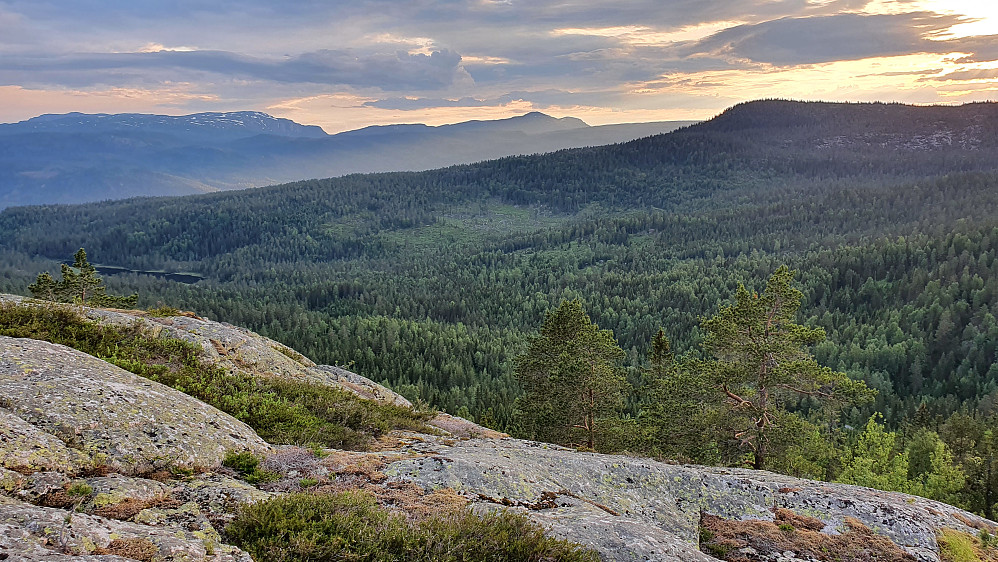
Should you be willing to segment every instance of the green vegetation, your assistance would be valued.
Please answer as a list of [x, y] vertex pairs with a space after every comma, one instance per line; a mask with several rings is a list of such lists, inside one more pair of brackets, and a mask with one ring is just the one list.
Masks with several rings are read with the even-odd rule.
[[692, 353], [677, 358], [663, 329], [654, 336], [641, 392], [638, 396], [640, 437], [629, 447], [651, 453], [705, 464], [748, 465], [818, 478], [828, 477], [828, 462], [837, 453], [822, 442], [839, 438], [837, 423], [844, 407], [871, 401], [873, 393], [863, 382], [850, 379], [846, 374], [819, 365], [811, 353], [812, 346], [824, 338], [824, 331], [795, 323], [802, 293], [791, 285], [795, 272], [782, 265], [771, 275], [762, 294], [749, 292], [743, 285], [737, 289], [734, 305], [722, 306], [715, 316], [701, 320], [703, 355]]
[[596, 562], [599, 558], [595, 553], [570, 543], [546, 537], [542, 529], [524, 516], [501, 512], [478, 516], [463, 510], [414, 522], [407, 521], [405, 515], [380, 508], [372, 495], [360, 490], [326, 495], [292, 494], [243, 507], [236, 519], [225, 528], [227, 541], [251, 553], [255, 559], [277, 562], [299, 562], [321, 560], [405, 561], [536, 561], [547, 560]]
[[[577, 298], [595, 326], [612, 331], [624, 355], [621, 365], [634, 392], [625, 396], [619, 428], [593, 440], [597, 450], [629, 450], [699, 462], [740, 465], [756, 463], [751, 441], [742, 448], [734, 438], [757, 413], [739, 420], [725, 413], [715, 385], [695, 367], [721, 360], [702, 343], [711, 333], [701, 321], [738, 305], [738, 287], [763, 294], [766, 279], [783, 264], [795, 270], [801, 305], [792, 318], [803, 334], [826, 334], [798, 342], [815, 363], [878, 392], [872, 403], [848, 405], [781, 389], [774, 421], [762, 432], [770, 447], [762, 462], [775, 471], [827, 479], [864, 474], [899, 482], [889, 471], [906, 472], [904, 483], [993, 518], [998, 498], [995, 432], [998, 420], [998, 141], [994, 103], [932, 109], [886, 104], [821, 104], [773, 101], [739, 105], [715, 120], [670, 134], [619, 145], [512, 158], [425, 172], [360, 175], [190, 198], [139, 199], [87, 205], [5, 209], [0, 215], [0, 291], [18, 292], [55, 261], [84, 245], [107, 263], [142, 271], [192, 271], [203, 277], [195, 286], [131, 273], [107, 277], [111, 291], [142, 293], [145, 307], [160, 301], [256, 330], [321, 363], [345, 365], [414, 399], [502, 430], [530, 432], [512, 406], [525, 390], [515, 375], [515, 358], [525, 352], [548, 312]], [[872, 414], [894, 443], [860, 443]], [[938, 146], [927, 142], [942, 126], [967, 138]], [[955, 492], [942, 485], [951, 465], [965, 475], [963, 488]], [[875, 453], [887, 472], [864, 468], [860, 459]], [[699, 439], [727, 421], [725, 439]], [[758, 386], [741, 390], [759, 397]]]
[[58, 302], [77, 303], [83, 305], [133, 307], [138, 299], [137, 293], [124, 297], [107, 295], [102, 278], [96, 273], [96, 269], [89, 263], [84, 249], [80, 248], [74, 255], [74, 263], [72, 267], [62, 263], [61, 270], [62, 278], [56, 282], [47, 271], [39, 274], [34, 283], [28, 287], [34, 297], [40, 299]]
[[417, 413], [407, 408], [363, 400], [348, 392], [323, 385], [272, 378], [262, 378], [240, 373], [227, 373], [202, 361], [199, 348], [181, 340], [149, 338], [138, 328], [118, 328], [89, 321], [71, 306], [0, 303], [0, 335], [38, 339], [69, 346], [186, 393], [230, 414], [251, 426], [260, 436], [272, 443], [315, 445], [345, 449], [364, 449], [376, 437], [394, 428], [421, 429], [429, 414]]
[[257, 484], [275, 481], [280, 479], [280, 475], [274, 472], [260, 469], [259, 466], [260, 460], [250, 452], [246, 451], [239, 452], [235, 451], [228, 451], [222, 462], [222, 465], [232, 469], [239, 473], [242, 478], [251, 484]]
[[774, 433], [789, 427], [801, 428], [804, 422], [786, 409], [788, 404], [806, 397], [816, 400], [835, 417], [843, 405], [872, 400], [873, 395], [862, 381], [851, 381], [846, 374], [819, 365], [806, 348], [825, 339], [824, 329], [801, 326], [795, 322], [803, 294], [791, 285], [795, 272], [782, 265], [769, 279], [763, 294], [751, 294], [743, 285], [738, 288], [735, 304], [723, 307], [715, 316], [701, 323], [706, 335], [702, 345], [712, 359], [697, 365], [714, 395], [714, 401], [725, 400], [722, 427], [731, 428], [740, 447], [751, 451], [753, 468], [766, 469], [768, 454], [784, 452], [771, 450], [775, 444]]
[[938, 538], [941, 562], [993, 562], [998, 561], [998, 552], [982, 542], [980, 538], [950, 529], [943, 529]]
[[992, 429], [998, 419], [957, 413], [944, 420], [937, 418], [929, 423], [938, 428], [938, 432], [926, 429], [923, 425], [926, 420], [914, 420], [904, 425], [899, 433], [887, 430], [877, 415], [871, 417], [862, 432], [847, 436], [841, 452], [843, 463], [830, 476], [838, 481], [881, 489], [911, 493], [962, 507], [982, 514], [992, 520], [997, 506], [994, 501], [998, 483], [993, 467], [998, 459], [992, 440]]
[[532, 438], [568, 445], [582, 445], [593, 450], [597, 439], [605, 441], [606, 426], [622, 408], [625, 394], [629, 389], [620, 364], [624, 355], [610, 331], [599, 329], [584, 312], [579, 300], [563, 302], [559, 308], [547, 314], [538, 336], [532, 340], [527, 351], [516, 360], [516, 377], [526, 391], [517, 401], [518, 419], [523, 428], [521, 432]]
[[153, 317], [169, 317], [179, 315], [181, 311], [177, 308], [165, 305], [161, 303], [156, 306], [147, 308], [147, 313]]
[[93, 487], [84, 482], [77, 482], [70, 485], [66, 490], [67, 495], [72, 498], [85, 498], [93, 494]]

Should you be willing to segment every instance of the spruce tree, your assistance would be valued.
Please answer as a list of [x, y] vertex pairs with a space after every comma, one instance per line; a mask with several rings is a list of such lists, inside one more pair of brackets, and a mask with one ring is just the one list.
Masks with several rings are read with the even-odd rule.
[[579, 300], [563, 301], [557, 310], [548, 313], [538, 335], [531, 342], [527, 351], [516, 359], [515, 374], [526, 392], [517, 402], [521, 425], [529, 437], [570, 446], [582, 445], [594, 449], [623, 406], [623, 399], [629, 387], [620, 365], [625, 355], [617, 343], [611, 331], [599, 329], [584, 311]]
[[653, 337], [649, 354], [649, 365], [643, 372], [642, 404], [638, 420], [642, 433], [643, 447], [650, 452], [673, 459], [708, 464], [718, 461], [713, 439], [709, 438], [714, 409], [706, 399], [710, 390], [701, 374], [687, 362], [676, 359], [663, 329], [659, 329], [658, 333]]

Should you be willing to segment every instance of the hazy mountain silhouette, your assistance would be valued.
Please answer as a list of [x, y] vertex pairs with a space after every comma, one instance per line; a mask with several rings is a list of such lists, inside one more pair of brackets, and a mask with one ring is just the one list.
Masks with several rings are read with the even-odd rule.
[[369, 172], [422, 170], [519, 154], [527, 154], [621, 142], [669, 131], [692, 122], [659, 122], [591, 127], [575, 117], [556, 118], [536, 112], [513, 118], [489, 121], [472, 121], [435, 127], [419, 124], [373, 126], [329, 136], [318, 126], [308, 126], [256, 112], [233, 112], [172, 116], [137, 114], [81, 114], [44, 115], [18, 123], [0, 125], [0, 208], [25, 204], [70, 203], [151, 195], [177, 195], [265, 185], [303, 179]]

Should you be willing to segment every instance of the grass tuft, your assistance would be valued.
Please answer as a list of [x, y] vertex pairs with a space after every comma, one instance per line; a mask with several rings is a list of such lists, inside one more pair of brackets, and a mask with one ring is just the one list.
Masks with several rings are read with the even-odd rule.
[[991, 548], [982, 541], [982, 536], [975, 537], [969, 534], [951, 529], [941, 529], [938, 538], [941, 562], [998, 562], [998, 550]]

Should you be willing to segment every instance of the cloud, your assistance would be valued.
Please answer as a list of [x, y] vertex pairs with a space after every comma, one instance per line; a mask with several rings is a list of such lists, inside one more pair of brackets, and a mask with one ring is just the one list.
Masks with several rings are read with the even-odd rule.
[[457, 99], [431, 98], [397, 97], [364, 102], [362, 106], [383, 109], [410, 111], [432, 108], [449, 107], [482, 107], [504, 105], [500, 99], [479, 99], [468, 97]]
[[923, 80], [940, 81], [992, 81], [998, 79], [998, 69], [993, 68], [989, 69], [974, 69], [951, 72], [937, 76], [923, 78]]
[[952, 41], [955, 47], [952, 52], [956, 52], [965, 53], [965, 56], [957, 58], [953, 62], [958, 64], [962, 64], [998, 61], [998, 35], [967, 37]]
[[550, 89], [541, 91], [516, 91], [489, 98], [463, 97], [458, 99], [446, 98], [400, 97], [371, 100], [364, 102], [361, 106], [382, 109], [406, 111], [416, 111], [425, 109], [442, 108], [502, 107], [519, 102], [528, 102], [532, 108], [543, 109], [548, 107], [569, 105], [586, 106], [612, 103], [614, 98], [619, 98], [619, 92], [604, 91], [600, 92], [572, 92]]
[[100, 113], [113, 108], [114, 112], [138, 112], [177, 113], [193, 103], [202, 108], [208, 108], [217, 103], [225, 103], [215, 95], [199, 93], [192, 84], [175, 84], [153, 89], [129, 88], [113, 88], [97, 90], [31, 90], [15, 86], [0, 86], [0, 99], [5, 100], [0, 109], [0, 121], [16, 121], [26, 117], [47, 113], [60, 113], [74, 111]]
[[320, 50], [282, 59], [266, 59], [222, 51], [198, 50], [163, 50], [127, 53], [78, 54], [56, 57], [6, 57], [0, 61], [0, 82], [10, 85], [25, 83], [59, 84], [77, 86], [88, 84], [112, 84], [135, 78], [137, 73], [156, 74], [161, 78], [184, 80], [190, 72], [206, 72], [226, 76], [284, 83], [377, 87], [384, 90], [437, 89], [449, 86], [465, 72], [459, 67], [461, 56], [453, 51], [439, 50], [428, 54], [399, 51], [392, 53], [359, 53], [349, 50]]
[[935, 89], [960, 85], [984, 95], [977, 82], [987, 81], [987, 61], [998, 61], [998, 36], [958, 37], [951, 29], [964, 21], [954, 6], [974, 4], [974, 0], [634, 0], [613, 3], [590, 0], [304, 0], [286, 3], [261, 0], [134, 2], [111, 6], [103, 0], [0, 0], [0, 85], [20, 86], [0, 92], [0, 107], [31, 90], [167, 92], [173, 84], [187, 84], [190, 109], [277, 109], [288, 112], [296, 99], [310, 119], [329, 113], [322, 123], [338, 129], [336, 116], [351, 112], [351, 123], [361, 123], [361, 115], [386, 119], [453, 119], [506, 114], [514, 108], [585, 112], [586, 121], [607, 122], [591, 113], [645, 115], [642, 111], [702, 108], [705, 117], [746, 98], [788, 95], [834, 99], [900, 99], [930, 102], [940, 99]]
[[707, 55], [722, 57], [735, 61], [740, 60], [783, 66], [812, 64], [929, 52], [933, 53], [948, 52], [953, 48], [952, 42], [932, 40], [962, 20], [957, 16], [921, 12], [891, 15], [844, 14], [804, 18], [783, 18], [752, 25], [741, 25], [724, 30], [691, 45], [685, 51], [685, 56], [691, 57]]

